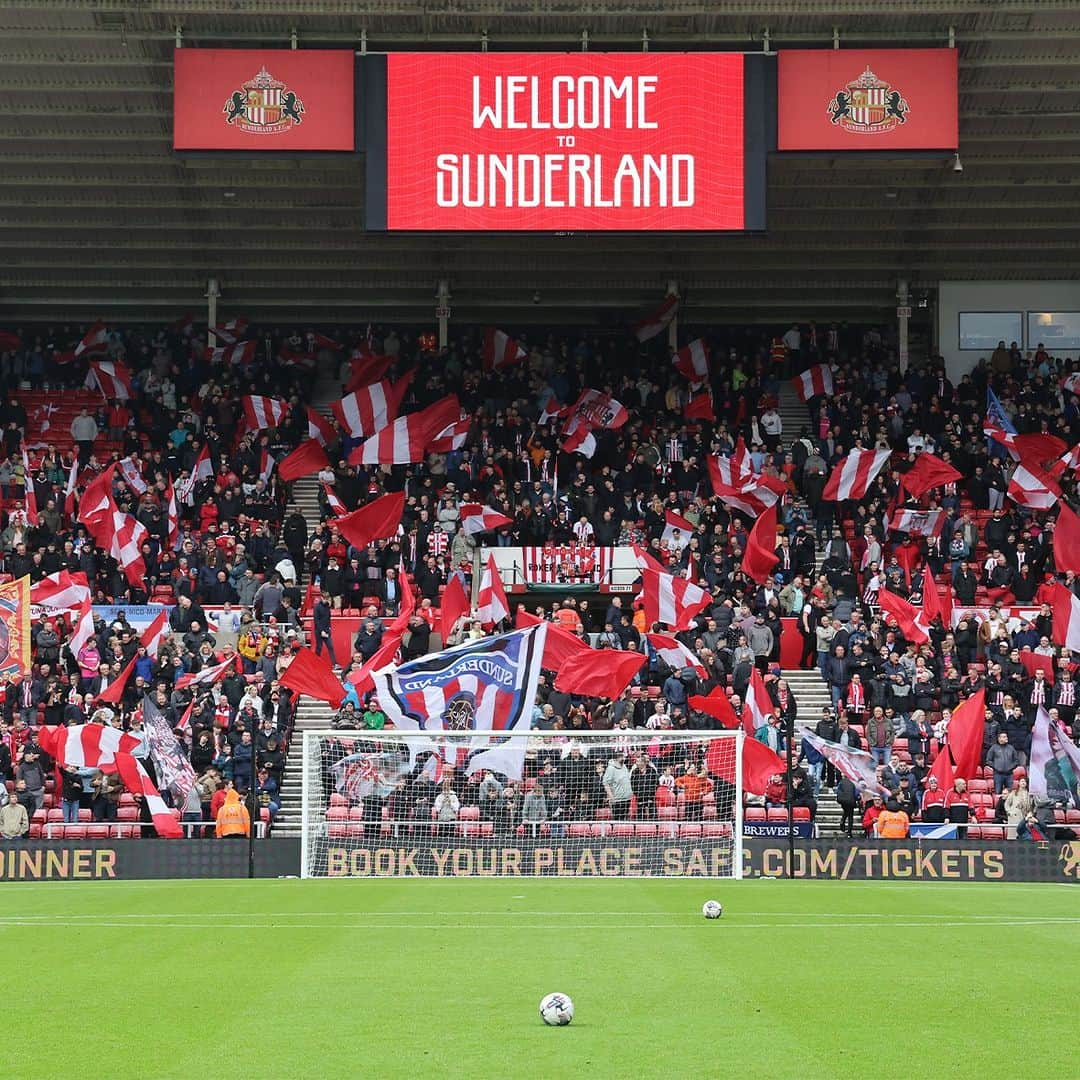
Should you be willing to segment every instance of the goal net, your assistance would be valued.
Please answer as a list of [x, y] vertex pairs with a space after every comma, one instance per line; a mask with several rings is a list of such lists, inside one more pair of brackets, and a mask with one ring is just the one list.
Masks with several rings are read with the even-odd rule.
[[474, 733], [462, 737], [424, 731], [306, 731], [303, 744], [302, 875], [306, 877], [431, 876], [649, 876], [742, 877], [742, 732], [584, 732]]

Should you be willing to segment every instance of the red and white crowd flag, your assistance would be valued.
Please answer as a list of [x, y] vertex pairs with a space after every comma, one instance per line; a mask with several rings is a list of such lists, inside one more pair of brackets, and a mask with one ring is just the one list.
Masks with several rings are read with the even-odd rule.
[[272, 397], [257, 395], [246, 395], [241, 399], [247, 430], [251, 431], [275, 428], [284, 420], [288, 410], [287, 402]]
[[766, 725], [773, 714], [775, 706], [759, 670], [753, 666], [743, 706], [742, 717], [743, 728], [751, 737], [760, 728]]
[[68, 643], [68, 647], [72, 655], [77, 657], [79, 652], [94, 634], [94, 628], [92, 598], [88, 595], [78, 606], [76, 617], [72, 620], [73, 631]]
[[183, 689], [191, 685], [212, 685], [221, 680], [231, 670], [235, 670], [237, 658], [234, 656], [216, 665], [204, 667], [197, 673], [185, 673], [178, 678], [175, 685], [177, 689]]
[[64, 570], [49, 575], [31, 586], [30, 602], [55, 611], [73, 609], [92, 597], [86, 576], [83, 572], [71, 573]]
[[143, 477], [140, 463], [129, 455], [118, 463], [118, 472], [125, 483], [132, 491], [141, 496], [148, 490], [148, 485]]
[[490, 531], [513, 524], [513, 519], [502, 514], [485, 505], [476, 503], [461, 504], [459, 511], [461, 524], [465, 536], [471, 536]]
[[1044, 510], [1052, 508], [1062, 496], [1062, 490], [1053, 478], [1036, 465], [1021, 462], [1016, 466], [1008, 485], [1007, 494], [1017, 505], [1030, 509]]
[[564, 433], [568, 433], [576, 423], [583, 423], [592, 429], [599, 428], [614, 430], [624, 425], [629, 418], [629, 412], [620, 402], [607, 393], [592, 389], [587, 389], [582, 391], [578, 398], [570, 408], [567, 422], [564, 428]]
[[712, 604], [712, 597], [707, 591], [681, 577], [646, 569], [642, 571], [644, 608], [646, 623], [650, 626], [656, 623], [662, 623], [676, 632], [689, 629], [695, 617]]
[[75, 512], [75, 500], [79, 470], [79, 458], [76, 453], [73, 457], [65, 490], [64, 512], [70, 518], [74, 518]]
[[528, 357], [527, 350], [518, 342], [503, 332], [493, 327], [488, 327], [485, 332], [482, 354], [482, 369], [489, 372], [512, 366]]
[[883, 588], [877, 593], [877, 601], [883, 612], [892, 617], [900, 628], [906, 640], [919, 644], [929, 642], [929, 624], [930, 618], [925, 610], [916, 608], [901, 597]]
[[249, 324], [246, 318], [238, 317], [222, 325], [209, 328], [209, 333], [213, 334], [218, 340], [228, 345], [236, 345], [241, 339], [246, 331]]
[[462, 448], [467, 440], [472, 421], [471, 415], [462, 411], [458, 420], [443, 429], [429, 447], [431, 453], [449, 453]]
[[830, 365], [820, 364], [814, 366], [795, 377], [792, 381], [801, 400], [807, 402], [816, 396], [831, 396], [834, 392], [834, 385], [832, 371]]
[[727, 505], [753, 518], [758, 517], [777, 502], [787, 491], [787, 485], [777, 477], [766, 475], [754, 476], [741, 480], [736, 484], [727, 483], [722, 479], [721, 464], [729, 459], [710, 456], [707, 460], [711, 483], [715, 494]]
[[675, 369], [692, 383], [702, 382], [709, 377], [709, 355], [703, 339], [697, 339], [674, 353], [672, 359]]
[[73, 354], [76, 358], [85, 355], [89, 356], [105, 352], [108, 340], [108, 334], [103, 322], [97, 321], [88, 331], [75, 348]]
[[659, 633], [647, 633], [646, 638], [653, 649], [672, 671], [677, 671], [687, 668], [692, 668], [700, 678], [706, 678], [707, 672], [701, 661], [693, 651], [673, 636]]
[[665, 510], [665, 525], [661, 539], [670, 548], [674, 547], [680, 550], [688, 544], [690, 539], [695, 533], [695, 526], [688, 520], [672, 510]]
[[1073, 652], [1080, 653], [1080, 600], [1066, 586], [1055, 584], [1052, 591], [1051, 605], [1052, 609], [1052, 634], [1054, 642]]
[[891, 451], [885, 450], [853, 449], [833, 470], [824, 489], [822, 499], [836, 501], [857, 500], [865, 497], [873, 481], [890, 459]]
[[680, 299], [674, 294], [669, 294], [658, 308], [640, 321], [631, 326], [631, 330], [638, 341], [643, 343], [659, 335], [671, 322], [677, 313]]
[[945, 520], [944, 511], [938, 510], [928, 511], [903, 509], [895, 512], [889, 524], [890, 530], [926, 537], [935, 537], [941, 534]]
[[127, 400], [133, 396], [130, 371], [121, 363], [113, 361], [91, 361], [84, 386], [89, 389], [98, 389], [106, 399]]
[[489, 554], [487, 563], [482, 574], [477, 600], [477, 617], [484, 626], [497, 624], [510, 615], [509, 606], [501, 578], [493, 556]]
[[567, 433], [560, 445], [560, 450], [565, 453], [579, 453], [588, 458], [592, 458], [597, 448], [596, 438], [586, 423], [576, 422]]
[[397, 418], [401, 402], [412, 380], [413, 370], [395, 382], [385, 380], [353, 392], [331, 405], [331, 410], [343, 430], [356, 439], [368, 437]]
[[258, 344], [257, 342], [252, 341], [230, 346], [204, 349], [204, 360], [209, 363], [214, 364], [247, 365], [255, 360]]
[[139, 739], [116, 728], [97, 724], [85, 724], [66, 727], [40, 726], [37, 735], [39, 745], [60, 765], [76, 768], [98, 769], [106, 773], [118, 773], [128, 791], [144, 799], [159, 837], [176, 838], [182, 835], [180, 824], [169, 810], [139, 760], [132, 755], [142, 744]]
[[199, 453], [188, 477], [177, 484], [177, 492], [180, 499], [185, 505], [193, 505], [193, 492], [198, 483], [215, 475], [208, 446], [204, 443]]
[[146, 567], [141, 554], [141, 545], [150, 537], [147, 530], [134, 516], [118, 511], [114, 505], [109, 524], [109, 545], [100, 545], [107, 548], [110, 555], [120, 563], [130, 584], [140, 587], [145, 584]]
[[430, 446], [448, 426], [457, 421], [461, 411], [457, 397], [452, 395], [419, 412], [400, 417], [377, 431], [351, 452], [348, 463], [366, 465], [415, 463], [423, 460]]
[[1017, 435], [1007, 431], [996, 421], [989, 416], [984, 420], [983, 433], [995, 442], [1004, 446], [1013, 460], [1019, 460], [1020, 454], [1016, 446]]
[[347, 510], [344, 504], [331, 485], [323, 483], [322, 487], [327, 499], [328, 505], [336, 516], [340, 516], [346, 514]]
[[170, 478], [164, 493], [164, 501], [166, 510], [167, 532], [167, 542], [170, 548], [175, 549], [179, 536], [179, 509], [174, 484]]
[[708, 459], [710, 475], [720, 482], [731, 487], [738, 487], [754, 476], [753, 464], [742, 436], [740, 436], [733, 451], [730, 456], [718, 455], [712, 456]]
[[1072, 373], [1064, 377], [1061, 381], [1061, 386], [1066, 392], [1080, 395], [1080, 372], [1076, 373]]
[[337, 435], [333, 426], [330, 421], [307, 405], [306, 410], [308, 422], [308, 437], [317, 441], [324, 447], [330, 446], [337, 441]]
[[270, 454], [268, 449], [264, 446], [260, 452], [260, 466], [259, 477], [264, 483], [268, 483], [271, 475], [278, 461]]

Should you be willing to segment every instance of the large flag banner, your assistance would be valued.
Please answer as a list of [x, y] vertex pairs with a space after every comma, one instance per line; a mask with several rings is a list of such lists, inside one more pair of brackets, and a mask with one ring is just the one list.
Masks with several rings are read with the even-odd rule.
[[888, 462], [892, 453], [888, 450], [878, 450], [855, 448], [833, 468], [822, 495], [823, 499], [830, 501], [858, 500], [865, 497], [873, 480]]
[[984, 423], [984, 433], [988, 438], [988, 449], [991, 454], [998, 457], [1004, 457], [1006, 452], [1015, 459], [1020, 455], [1011, 448], [1017, 433], [1015, 425], [992, 389], [987, 387], [986, 417]]
[[181, 807], [197, 778], [190, 761], [168, 723], [152, 699], [148, 695], [142, 702], [143, 727], [146, 734], [149, 752], [159, 784], [159, 789], [167, 789], [172, 796], [174, 804]]
[[1073, 808], [1080, 808], [1080, 750], [1067, 734], [1059, 722], [1051, 718], [1045, 708], [1040, 706], [1032, 734], [1031, 752], [1028, 771], [1030, 792], [1034, 795], [1039, 795]]
[[852, 782], [860, 793], [866, 791], [888, 797], [891, 793], [889, 789], [877, 783], [874, 760], [869, 751], [855, 750], [825, 739], [817, 735], [807, 728], [801, 727], [798, 732], [802, 742], [802, 751], [812, 765], [824, 759], [832, 763], [840, 773]]
[[427, 731], [429, 739], [409, 741], [411, 759], [426, 751], [440, 757], [444, 763], [471, 775], [486, 768], [514, 779], [521, 779], [527, 739], [506, 739], [505, 731], [529, 731], [545, 643], [546, 623], [464, 645], [372, 673], [378, 700], [395, 729]]
[[396, 752], [362, 752], [352, 754], [331, 765], [331, 772], [334, 778], [335, 791], [355, 802], [374, 797], [386, 798], [401, 780], [412, 772], [409, 760]]
[[32, 660], [32, 643], [30, 631], [31, 585], [29, 576], [25, 575], [17, 580], [0, 584], [0, 676], [24, 675], [30, 671]]
[[792, 381], [801, 400], [805, 403], [819, 396], [832, 396], [834, 392], [834, 384], [831, 366], [823, 364], [819, 364], [812, 367], [795, 377]]

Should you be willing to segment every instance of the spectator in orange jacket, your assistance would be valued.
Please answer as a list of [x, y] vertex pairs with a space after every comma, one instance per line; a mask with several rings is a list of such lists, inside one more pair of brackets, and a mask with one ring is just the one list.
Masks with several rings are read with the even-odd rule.
[[707, 767], [703, 763], [699, 769], [688, 768], [685, 774], [676, 779], [676, 786], [683, 791], [685, 798], [684, 804], [686, 820], [701, 820], [703, 813], [703, 798], [713, 790], [713, 783], [708, 776]]
[[908, 814], [901, 809], [899, 802], [895, 799], [890, 799], [885, 809], [877, 816], [876, 823], [877, 835], [884, 839], [905, 839], [909, 834], [910, 820]]
[[215, 833], [218, 838], [241, 838], [248, 837], [250, 833], [250, 816], [247, 808], [241, 800], [238, 792], [234, 789], [227, 792], [222, 806], [217, 815]]

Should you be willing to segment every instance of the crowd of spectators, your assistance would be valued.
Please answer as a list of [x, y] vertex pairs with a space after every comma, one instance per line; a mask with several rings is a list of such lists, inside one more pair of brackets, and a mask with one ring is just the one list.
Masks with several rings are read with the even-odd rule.
[[[987, 689], [986, 759], [998, 795], [1010, 792], [1027, 760], [1035, 708], [1045, 703], [1070, 727], [1076, 711], [1070, 657], [1054, 645], [1043, 579], [1053, 573], [1053, 511], [1025, 511], [1004, 498], [1012, 462], [982, 431], [989, 388], [1019, 432], [1055, 433], [1072, 445], [1080, 435], [1077, 399], [1060, 388], [1068, 359], [1003, 348], [955, 381], [936, 357], [901, 370], [890, 341], [877, 330], [810, 324], [771, 333], [747, 327], [707, 333], [715, 423], [685, 418], [690, 389], [662, 344], [565, 332], [522, 337], [526, 360], [496, 372], [483, 371], [480, 332], [463, 331], [439, 354], [428, 335], [390, 329], [338, 334], [339, 351], [310, 331], [251, 330], [256, 358], [242, 366], [209, 362], [191, 326], [111, 332], [106, 353], [132, 370], [133, 399], [101, 402], [96, 414], [75, 418], [69, 440], [31, 445], [21, 390], [82, 385], [85, 362], [59, 363], [82, 332], [72, 327], [20, 332], [24, 345], [0, 355], [0, 425], [4, 430], [2, 573], [33, 579], [64, 569], [86, 573], [97, 603], [173, 602], [172, 638], [153, 660], [142, 656], [111, 722], [132, 726], [144, 691], [159, 695], [196, 766], [202, 792], [231, 780], [241, 791], [260, 776], [265, 753], [273, 789], [289, 734], [291, 703], [276, 681], [306, 635], [312, 582], [327, 609], [365, 612], [351, 657], [333, 657], [346, 676], [378, 651], [383, 616], [397, 613], [401, 567], [412, 577], [420, 603], [402, 649], [420, 656], [436, 643], [439, 598], [453, 574], [470, 586], [477, 540], [459, 527], [462, 502], [483, 502], [513, 520], [485, 540], [496, 545], [642, 545], [675, 573], [692, 574], [713, 595], [714, 605], [683, 638], [707, 672], [670, 671], [656, 656], [619, 701], [563, 697], [546, 687], [537, 703], [537, 725], [555, 728], [702, 728], [713, 722], [688, 706], [691, 695], [729, 686], [740, 712], [753, 667], [765, 673], [776, 716], [756, 736], [782, 752], [789, 717], [867, 746], [899, 798], [908, 789], [916, 808], [927, 791], [918, 773], [947, 740], [951, 710], [977, 687]], [[346, 459], [358, 440], [339, 431], [320, 481], [321, 521], [286, 512], [287, 490], [272, 471], [265, 479], [264, 452], [278, 459], [307, 436], [310, 388], [373, 354], [390, 358], [389, 378], [415, 371], [403, 408], [420, 408], [455, 392], [474, 422], [465, 446], [412, 466], [351, 467]], [[71, 723], [99, 716], [94, 700], [138, 650], [138, 635], [120, 619], [96, 627], [95, 639], [74, 658], [63, 646], [72, 629], [63, 617], [35, 622], [35, 671], [5, 695], [7, 777], [20, 793], [34, 722]], [[733, 452], [742, 440], [756, 469], [785, 482], [774, 580], [756, 586], [740, 570], [751, 521], [712, 496], [705, 459]], [[111, 459], [135, 462], [145, 493], [117, 472], [112, 497], [147, 527], [144, 578], [135, 585], [63, 507], [74, 452], [80, 491]], [[647, 649], [643, 612], [633, 602], [558, 599], [536, 611], [602, 647]], [[881, 615], [875, 599], [883, 586], [917, 603], [930, 574], [951, 582], [964, 617], [917, 646]], [[631, 415], [619, 430], [597, 430], [594, 456], [560, 453], [560, 420], [539, 421], [588, 387], [610, 392]], [[334, 528], [330, 492], [349, 510], [379, 493], [404, 489], [407, 498], [400, 536], [357, 551]], [[821, 497], [829, 471], [853, 447], [889, 449], [893, 459], [859, 501], [836, 504]], [[821, 670], [833, 705], [823, 718], [803, 716], [779, 669], [781, 636], [800, 634], [803, 666]], [[782, 381], [816, 363], [831, 365], [835, 391], [811, 401], [797, 430], [786, 430], [777, 407]], [[957, 467], [963, 479], [911, 501], [899, 487], [900, 476], [927, 450]], [[890, 510], [915, 505], [945, 511], [945, 528], [931, 540], [889, 532]], [[239, 398], [246, 394], [275, 395], [290, 406], [278, 428], [246, 432]], [[215, 468], [182, 502], [179, 538], [169, 543], [165, 495], [170, 484], [182, 491], [204, 445]], [[192, 702], [176, 678], [233, 657], [236, 673]], [[385, 722], [376, 702], [356, 698], [337, 720], [342, 726], [376, 728]], [[810, 802], [838, 778], [812, 765], [788, 781]], [[662, 539], [668, 509], [692, 523], [693, 534], [671, 545]], [[21, 491], [29, 478], [41, 513], [36, 527], [20, 519]], [[1024, 665], [1025, 652], [1050, 656], [1057, 676], [1052, 684]], [[454, 639], [483, 632], [466, 618]], [[224, 609], [211, 631], [205, 608]], [[1066, 499], [1076, 496], [1072, 473], [1065, 474]], [[1031, 618], [1001, 610], [1032, 605]], [[895, 753], [912, 776], [890, 768]], [[1067, 791], [1050, 808], [1065, 811]]]

